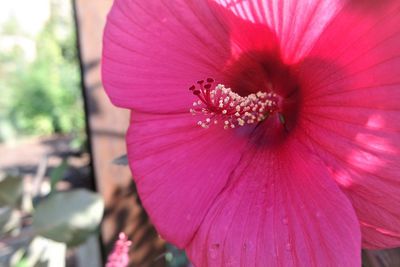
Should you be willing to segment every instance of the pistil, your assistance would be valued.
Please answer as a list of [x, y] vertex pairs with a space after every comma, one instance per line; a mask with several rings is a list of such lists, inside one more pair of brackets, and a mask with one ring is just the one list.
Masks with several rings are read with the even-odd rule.
[[199, 99], [193, 103], [193, 107], [189, 111], [194, 115], [201, 115], [205, 116], [205, 120], [199, 120], [197, 124], [203, 128], [208, 128], [213, 124], [222, 124], [224, 129], [240, 127], [250, 124], [254, 124], [263, 121], [269, 116], [278, 112], [279, 106], [279, 98], [275, 93], [259, 91], [243, 97], [236, 93], [230, 88], [226, 88], [223, 84], [214, 85], [214, 81], [211, 77], [206, 80], [197, 81], [197, 87], [195, 84], [188, 89]]

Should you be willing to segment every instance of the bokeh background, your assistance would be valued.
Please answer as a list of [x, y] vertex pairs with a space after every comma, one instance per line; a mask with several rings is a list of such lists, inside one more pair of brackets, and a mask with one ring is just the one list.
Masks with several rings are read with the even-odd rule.
[[100, 75], [102, 32], [106, 15], [113, 1], [15, 0], [0, 1], [0, 266], [102, 266], [111, 250], [119, 232], [124, 231], [133, 242], [130, 253], [130, 266], [187, 266], [185, 255], [159, 238], [140, 205], [132, 179], [124, 158], [125, 150], [124, 134], [128, 123], [128, 113], [112, 107], [103, 91]]
[[[93, 267], [104, 266], [106, 258], [112, 249], [119, 232], [125, 232], [133, 243], [130, 249], [130, 266], [151, 267], [166, 266], [177, 267], [190, 266], [184, 253], [161, 239], [151, 225], [138, 197], [126, 163], [124, 134], [128, 124], [128, 112], [113, 107], [104, 93], [100, 76], [102, 33], [107, 13], [112, 4], [112, 0], [0, 0], [0, 266], [28, 267], [33, 266], [64, 266]], [[399, 253], [395, 250], [381, 251], [363, 251], [364, 266], [400, 266]]]

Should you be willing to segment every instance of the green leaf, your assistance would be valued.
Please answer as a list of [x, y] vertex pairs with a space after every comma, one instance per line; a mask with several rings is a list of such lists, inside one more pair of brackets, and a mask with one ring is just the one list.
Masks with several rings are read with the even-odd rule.
[[15, 267], [29, 267], [29, 263], [25, 257], [27, 248], [27, 247], [23, 246], [14, 251], [10, 259], [9, 264], [10, 266]]
[[16, 263], [13, 267], [29, 267], [29, 264], [27, 260], [23, 258], [24, 259], [22, 259]]
[[0, 177], [0, 206], [15, 206], [20, 199], [21, 199], [23, 191], [23, 181], [22, 177], [7, 176], [7, 175], [3, 177]]
[[125, 166], [129, 164], [127, 155], [126, 154], [121, 156], [117, 158], [116, 158], [111, 162], [116, 165], [121, 165]]
[[41, 235], [52, 240], [65, 243], [69, 246], [74, 246], [83, 243], [91, 234], [95, 232], [99, 225], [102, 218], [104, 208], [104, 204], [101, 198], [98, 194], [82, 189], [79, 189], [66, 192], [55, 192], [39, 203], [33, 216], [33, 228]]
[[9, 207], [0, 207], [0, 234], [2, 234], [10, 231], [16, 228], [20, 225], [20, 218], [17, 212], [11, 208]]
[[54, 169], [52, 171], [50, 174], [51, 187], [51, 191], [53, 191], [57, 182], [61, 180], [62, 179], [64, 174], [68, 167], [68, 164], [66, 160], [64, 159], [61, 164]]

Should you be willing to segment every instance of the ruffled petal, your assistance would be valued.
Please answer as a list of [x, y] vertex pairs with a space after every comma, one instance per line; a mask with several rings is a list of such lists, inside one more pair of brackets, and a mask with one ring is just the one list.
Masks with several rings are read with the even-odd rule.
[[377, 2], [374, 6], [350, 4], [340, 13], [324, 32], [307, 59], [298, 66], [304, 97], [302, 115], [302, 126], [309, 136], [310, 145], [330, 169], [333, 177], [352, 202], [362, 226], [363, 246], [369, 248], [378, 248], [395, 247], [400, 245], [400, 108], [400, 32], [400, 2], [387, 0]]
[[102, 62], [102, 75], [103, 83], [108, 94], [114, 104], [122, 107], [151, 112], [173, 112], [186, 111], [191, 104], [192, 98], [187, 89], [196, 81], [203, 78], [212, 77], [220, 81], [221, 68], [229, 58], [230, 54], [229, 34], [212, 11], [206, 1], [164, 0], [148, 0], [144, 1], [132, 0], [116, 0], [109, 14], [104, 34], [104, 44]]
[[227, 82], [226, 68], [239, 54], [251, 51], [273, 51], [281, 54], [286, 63], [296, 62], [308, 53], [317, 38], [331, 19], [341, 8], [342, 0], [322, 1], [315, 0], [309, 1], [292, 0], [288, 1], [204, 1], [176, 0], [172, 1], [160, 0], [139, 1], [135, 0], [116, 0], [109, 15], [104, 34], [104, 43], [102, 63], [102, 71], [103, 83], [108, 94], [113, 103], [119, 106], [147, 112], [167, 113], [184, 111], [190, 106], [191, 96], [186, 90], [196, 80], [211, 76], [220, 82]]
[[297, 140], [286, 144], [277, 151], [252, 149], [246, 152], [223, 193], [219, 196], [205, 218], [195, 237], [188, 248], [188, 254], [195, 266], [203, 267], [239, 266], [243, 267], [284, 266], [360, 266], [361, 241], [359, 223], [350, 202], [331, 179], [323, 163], [315, 157]]
[[141, 200], [153, 223], [162, 237], [178, 246], [183, 247], [190, 241], [203, 219], [209, 208], [230, 178], [231, 173], [234, 169], [248, 140], [242, 136], [247, 134], [239, 131], [224, 131], [219, 124], [209, 129], [201, 129], [196, 123], [195, 117], [186, 114], [164, 115], [157, 115], [137, 113], [133, 113], [127, 137], [129, 161]]
[[[346, 1], [340, 0], [323, 1], [317, 0], [311, 0], [307, 1], [299, 0], [271, 1], [273, 0], [249, 0], [245, 1], [229, 0], [213, 0], [217, 3], [237, 16], [244, 20], [249, 21], [255, 24], [267, 26], [276, 36], [280, 45], [282, 56], [285, 62], [289, 64], [296, 62], [306, 55], [311, 49], [320, 35], [335, 16], [343, 7]], [[224, 15], [226, 12], [219, 13], [229, 22], [229, 16]], [[236, 40], [243, 43], [243, 37], [239, 36]], [[230, 27], [234, 29], [241, 26], [232, 24]]]

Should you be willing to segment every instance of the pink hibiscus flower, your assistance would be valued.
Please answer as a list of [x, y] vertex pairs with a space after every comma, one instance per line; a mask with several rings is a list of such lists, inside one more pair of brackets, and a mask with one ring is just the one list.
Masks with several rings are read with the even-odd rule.
[[400, 134], [400, 1], [394, 0], [275, 0], [116, 0], [110, 13], [105, 31], [102, 69], [104, 86], [113, 104], [132, 110], [131, 123], [127, 136], [129, 162], [143, 204], [162, 237], [185, 250], [195, 266], [360, 266], [360, 248], [385, 248], [400, 245]]

